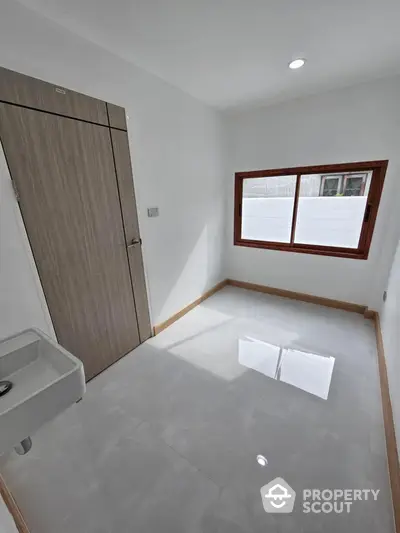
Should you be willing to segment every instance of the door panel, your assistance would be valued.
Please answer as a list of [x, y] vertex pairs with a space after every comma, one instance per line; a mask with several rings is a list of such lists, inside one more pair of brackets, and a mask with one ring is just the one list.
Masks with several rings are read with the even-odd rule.
[[[139, 327], [139, 331], [141, 342], [143, 342], [151, 336], [151, 325], [149, 313], [145, 278], [137, 213], [134, 186], [133, 181], [128, 138], [127, 132], [111, 129], [111, 134], [121, 203], [129, 261]], [[135, 244], [130, 244], [134, 241], [139, 241]]]
[[0, 67], [0, 100], [7, 102], [40, 110], [67, 116], [108, 126], [107, 110], [105, 102], [35, 78], [29, 77], [19, 73]]
[[115, 161], [115, 165], [120, 195], [121, 201], [121, 207], [126, 235], [127, 244], [140, 237], [138, 219], [136, 207], [136, 200], [133, 181], [128, 138], [127, 132], [113, 129], [110, 129]]
[[141, 342], [143, 342], [152, 336], [152, 331], [149, 313], [146, 285], [143, 262], [142, 253], [140, 244], [128, 245], [128, 253], [132, 282], [134, 290], [136, 308], [138, 320], [139, 332]]
[[127, 130], [127, 125], [126, 121], [125, 108], [121, 107], [114, 104], [107, 103], [107, 109], [110, 127], [125, 130]]
[[10, 171], [19, 191], [21, 210], [50, 312], [59, 342], [84, 362], [86, 375], [89, 379], [111, 364], [140, 343], [131, 282], [109, 131], [108, 128], [6, 104], [0, 104], [0, 134]]

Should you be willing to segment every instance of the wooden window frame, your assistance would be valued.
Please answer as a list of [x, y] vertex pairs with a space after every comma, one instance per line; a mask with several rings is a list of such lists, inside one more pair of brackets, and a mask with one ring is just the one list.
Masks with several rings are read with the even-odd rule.
[[[234, 225], [234, 245], [239, 246], [291, 252], [366, 260], [368, 257], [380, 201], [388, 164], [388, 160], [373, 161], [300, 167], [239, 172], [235, 173]], [[297, 217], [301, 176], [309, 174], [321, 174], [338, 173], [342, 174], [354, 172], [366, 172], [372, 170], [372, 175], [359, 241], [357, 248], [352, 248], [295, 243], [294, 239]], [[250, 178], [278, 177], [284, 175], [297, 175], [296, 181], [290, 243], [243, 239], [241, 236], [242, 218], [243, 180]]]

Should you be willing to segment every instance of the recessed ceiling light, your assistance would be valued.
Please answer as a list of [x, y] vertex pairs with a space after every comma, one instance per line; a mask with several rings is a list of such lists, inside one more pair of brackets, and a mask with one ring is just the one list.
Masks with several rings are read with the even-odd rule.
[[258, 464], [264, 467], [267, 466], [268, 462], [266, 458], [262, 455], [257, 455], [257, 460]]
[[289, 68], [292, 69], [296, 69], [300, 68], [305, 65], [306, 60], [302, 58], [299, 58], [295, 59], [289, 63]]

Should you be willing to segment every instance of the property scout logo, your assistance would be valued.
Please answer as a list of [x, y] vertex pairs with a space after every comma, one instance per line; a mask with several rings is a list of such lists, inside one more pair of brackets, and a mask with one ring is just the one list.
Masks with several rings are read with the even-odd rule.
[[291, 513], [293, 510], [296, 494], [294, 490], [281, 478], [277, 478], [261, 488], [262, 504], [263, 502], [264, 510], [268, 513]]
[[[371, 500], [376, 501], [380, 490], [366, 489], [304, 489], [302, 492], [302, 511], [305, 513], [323, 513], [327, 514], [332, 513], [350, 513], [352, 504], [356, 501], [366, 501]], [[281, 478], [277, 478], [261, 488], [261, 494], [264, 510], [268, 513], [290, 513], [293, 511], [296, 498], [296, 493], [285, 480]]]

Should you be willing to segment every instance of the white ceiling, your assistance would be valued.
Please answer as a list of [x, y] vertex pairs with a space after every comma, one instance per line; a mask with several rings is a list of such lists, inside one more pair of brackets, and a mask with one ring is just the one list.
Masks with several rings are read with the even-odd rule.
[[[21, 0], [25, 4], [76, 33], [153, 73], [206, 103], [221, 108], [274, 103], [400, 72], [400, 0]], [[306, 67], [296, 71], [287, 69], [288, 61], [299, 56], [307, 57]]]

